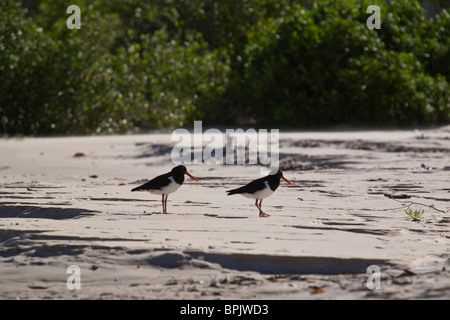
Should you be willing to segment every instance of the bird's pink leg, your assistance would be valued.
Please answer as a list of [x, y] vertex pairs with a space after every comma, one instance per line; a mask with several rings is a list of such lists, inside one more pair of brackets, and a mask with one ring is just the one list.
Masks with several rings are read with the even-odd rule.
[[261, 214], [261, 210], [259, 206], [258, 205], [258, 199], [256, 199], [255, 204], [255, 205], [259, 210], [260, 216]]
[[165, 212], [163, 213], [168, 214], [167, 209], [167, 203], [168, 195], [166, 195], [165, 202], [164, 201]]
[[256, 206], [259, 210], [259, 217], [269, 217], [270, 215], [263, 212], [261, 208], [262, 202], [262, 201], [261, 199], [258, 207], [258, 200], [257, 198], [255, 204]]
[[164, 193], [162, 196], [162, 204], [163, 212], [161, 213], [166, 214], [167, 214], [167, 201], [168, 195], [166, 195], [165, 199], [164, 197]]
[[164, 198], [164, 193], [162, 196], [162, 207], [163, 213], [162, 211], [163, 215], [165, 213]]

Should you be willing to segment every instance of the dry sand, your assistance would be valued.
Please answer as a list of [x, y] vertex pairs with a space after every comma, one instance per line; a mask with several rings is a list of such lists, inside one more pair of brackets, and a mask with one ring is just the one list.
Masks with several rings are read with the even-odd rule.
[[[245, 165], [187, 165], [188, 169], [201, 183], [186, 178], [185, 184], [168, 198], [168, 215], [161, 214], [160, 196], [143, 193], [131, 193], [131, 189], [146, 180], [171, 170], [170, 152], [174, 144], [168, 134], [81, 137], [0, 139], [0, 299], [412, 299], [450, 299], [450, 126], [432, 130], [388, 131], [310, 132], [280, 134], [280, 167], [295, 186], [291, 187], [282, 181], [278, 190], [263, 202], [263, 209], [270, 214], [270, 218], [260, 218], [252, 200], [237, 196], [227, 197], [225, 191], [259, 177], [260, 167]], [[69, 289], [66, 284], [70, 264], [81, 269], [81, 289]], [[373, 265], [380, 268], [380, 289], [369, 290], [367, 267]], [[424, 210], [423, 218], [418, 222], [405, 219], [406, 208]]]

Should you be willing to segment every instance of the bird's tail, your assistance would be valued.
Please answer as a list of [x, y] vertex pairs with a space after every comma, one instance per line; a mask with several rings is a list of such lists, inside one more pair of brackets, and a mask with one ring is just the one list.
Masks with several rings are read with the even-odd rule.
[[228, 196], [241, 193], [240, 188], [237, 189], [229, 190], [226, 191]]
[[131, 190], [133, 192], [138, 191], [142, 191], [145, 190], [141, 187], [143, 186], [137, 186], [139, 187], [136, 187]]

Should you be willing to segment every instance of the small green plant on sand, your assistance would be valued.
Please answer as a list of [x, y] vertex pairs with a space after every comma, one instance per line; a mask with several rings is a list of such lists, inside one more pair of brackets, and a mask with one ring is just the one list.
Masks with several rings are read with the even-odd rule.
[[408, 217], [405, 218], [414, 221], [420, 221], [422, 217], [423, 213], [424, 215], [424, 210], [417, 210], [417, 209], [413, 211], [412, 209], [407, 209], [409, 210], [404, 209], [405, 212]]

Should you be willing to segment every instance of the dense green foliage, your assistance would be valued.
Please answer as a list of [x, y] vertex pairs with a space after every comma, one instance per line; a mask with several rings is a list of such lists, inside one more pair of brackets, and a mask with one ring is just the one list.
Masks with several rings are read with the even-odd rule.
[[[367, 9], [372, 1], [332, 0], [317, 1], [271, 0], [127, 0], [118, 1], [96, 0], [67, 1], [57, 0], [24, 1], [4, 0], [0, 9], [0, 134], [74, 134], [125, 132], [133, 127], [150, 128], [170, 128], [193, 124], [192, 120], [204, 120], [206, 125], [251, 125], [277, 128], [286, 126], [297, 128], [325, 126], [342, 124], [364, 126], [425, 125], [450, 122], [450, 9], [443, 10], [432, 18], [427, 18], [421, 4], [415, 1], [378, 1], [381, 11], [381, 29], [371, 30], [366, 27]], [[66, 28], [68, 4], [77, 4], [81, 9], [81, 30]]]

